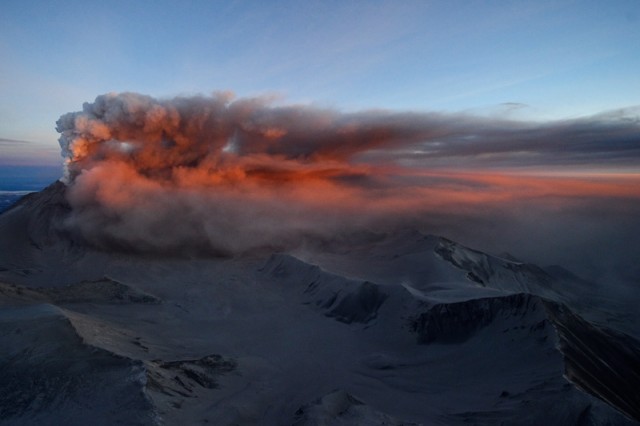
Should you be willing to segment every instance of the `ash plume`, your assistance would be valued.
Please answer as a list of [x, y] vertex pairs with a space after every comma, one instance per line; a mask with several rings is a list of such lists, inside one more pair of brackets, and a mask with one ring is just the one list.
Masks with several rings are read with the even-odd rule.
[[[551, 177], [529, 173], [551, 166], [582, 170], [597, 167], [627, 167], [640, 161], [640, 129], [636, 108], [588, 118], [548, 123], [518, 122], [452, 114], [375, 111], [352, 113], [302, 106], [276, 106], [263, 99], [233, 99], [228, 94], [160, 99], [133, 93], [99, 95], [93, 103], [84, 103], [82, 111], [65, 114], [56, 122], [66, 169], [64, 179], [72, 212], [67, 224], [94, 246], [148, 252], [161, 252], [190, 255], [197, 252], [236, 253], [262, 246], [293, 247], [308, 237], [330, 237], [359, 229], [387, 230], [405, 226], [456, 231], [466, 224], [509, 216], [504, 212], [531, 211], [530, 206], [546, 213], [558, 206], [578, 210], [607, 198], [638, 204], [637, 174], [605, 178]], [[529, 174], [501, 172], [515, 169], [525, 170]]]
[[64, 115], [57, 122], [66, 170], [64, 179], [69, 186], [69, 200], [74, 210], [72, 221], [86, 239], [100, 246], [122, 245], [143, 250], [173, 251], [193, 248], [232, 252], [263, 245], [285, 246], [302, 234], [319, 230], [334, 232], [339, 226], [354, 225], [361, 219], [342, 220], [353, 207], [354, 188], [361, 184], [368, 185], [371, 165], [350, 163], [354, 155], [370, 148], [407, 140], [406, 130], [391, 117], [381, 121], [358, 116], [341, 115], [332, 111], [298, 107], [270, 107], [258, 99], [243, 99], [231, 102], [226, 96], [179, 98], [164, 101], [137, 94], [125, 93], [99, 96], [94, 103], [84, 105], [83, 111]]

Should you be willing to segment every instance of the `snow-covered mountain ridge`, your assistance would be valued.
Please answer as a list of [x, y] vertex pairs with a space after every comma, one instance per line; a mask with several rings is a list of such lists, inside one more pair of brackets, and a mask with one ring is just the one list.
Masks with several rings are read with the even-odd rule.
[[640, 417], [638, 400], [640, 348], [629, 313], [603, 309], [595, 283], [502, 256], [493, 256], [441, 237], [406, 231], [388, 235], [362, 234], [328, 244], [308, 242], [291, 250], [274, 253], [264, 249], [231, 257], [143, 255], [92, 247], [71, 231], [63, 186], [57, 184], [38, 194], [30, 195], [0, 217], [0, 348], [0, 389], [5, 397], [0, 406], [0, 424], [157, 424], [278, 425], [487, 424], [563, 425], [636, 424]]

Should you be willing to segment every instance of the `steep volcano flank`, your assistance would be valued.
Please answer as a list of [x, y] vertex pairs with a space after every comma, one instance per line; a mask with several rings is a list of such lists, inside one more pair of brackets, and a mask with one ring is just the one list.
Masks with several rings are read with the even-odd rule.
[[60, 241], [70, 239], [70, 235], [63, 224], [72, 210], [66, 198], [66, 187], [61, 181], [56, 181], [40, 192], [28, 194], [15, 203], [12, 207], [0, 214], [0, 231], [5, 238], [9, 235], [12, 241], [28, 241], [31, 246], [41, 250]]
[[606, 402], [630, 418], [640, 422], [640, 395], [637, 391], [640, 387], [640, 343], [629, 336], [592, 325], [564, 305], [534, 295], [521, 293], [501, 297], [477, 299], [462, 302], [434, 305], [428, 310], [413, 317], [410, 321], [410, 329], [416, 333], [420, 344], [447, 344], [458, 343], [468, 340], [485, 328], [495, 324], [504, 328], [503, 332], [515, 328], [541, 343], [552, 337], [563, 356], [565, 377], [578, 388]]

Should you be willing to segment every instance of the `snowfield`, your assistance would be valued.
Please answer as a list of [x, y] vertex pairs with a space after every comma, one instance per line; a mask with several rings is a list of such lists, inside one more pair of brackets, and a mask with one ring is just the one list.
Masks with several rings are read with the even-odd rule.
[[260, 251], [232, 257], [161, 257], [99, 251], [81, 244], [64, 230], [67, 207], [62, 184], [55, 184], [40, 193], [29, 195], [0, 217], [0, 425], [467, 425], [631, 425], [640, 422], [640, 314], [625, 300], [607, 299], [597, 285], [561, 269], [546, 269], [505, 256], [496, 257], [437, 236], [408, 231], [387, 235], [365, 235], [335, 244], [309, 244], [287, 252]]

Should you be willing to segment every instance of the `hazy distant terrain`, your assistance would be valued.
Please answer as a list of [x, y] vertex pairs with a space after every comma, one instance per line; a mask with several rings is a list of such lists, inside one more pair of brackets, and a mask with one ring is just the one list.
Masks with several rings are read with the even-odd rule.
[[32, 191], [0, 191], [0, 213], [4, 211], [12, 205], [19, 199]]
[[26, 194], [43, 189], [58, 178], [60, 174], [60, 167], [21, 167], [15, 166], [11, 167], [5, 166], [0, 166], [0, 213], [5, 210]]

